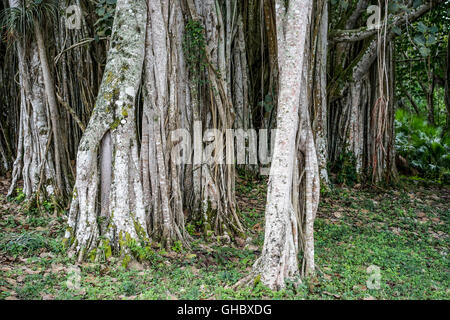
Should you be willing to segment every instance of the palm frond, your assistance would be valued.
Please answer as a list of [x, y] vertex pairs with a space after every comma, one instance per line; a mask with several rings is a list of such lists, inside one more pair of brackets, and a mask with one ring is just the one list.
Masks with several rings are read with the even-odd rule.
[[0, 28], [5, 35], [8, 41], [13, 41], [24, 38], [28, 35], [33, 33], [33, 25], [35, 20], [41, 24], [45, 22], [55, 23], [58, 18], [58, 0], [33, 0], [31, 1], [24, 1], [21, 7], [7, 8], [0, 12]]

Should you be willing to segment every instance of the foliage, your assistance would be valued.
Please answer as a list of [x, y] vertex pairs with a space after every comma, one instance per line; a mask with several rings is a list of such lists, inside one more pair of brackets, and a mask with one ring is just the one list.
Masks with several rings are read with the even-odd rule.
[[46, 249], [55, 252], [62, 252], [62, 247], [60, 243], [52, 239], [43, 236], [42, 234], [30, 232], [24, 232], [19, 234], [13, 233], [3, 233], [0, 237], [0, 251], [3, 251], [11, 255], [30, 255], [37, 252], [42, 249]]
[[429, 125], [423, 117], [409, 114], [405, 110], [399, 109], [396, 114], [396, 118], [395, 122], [396, 128], [396, 147], [399, 154], [409, 161], [412, 166], [425, 176], [434, 178], [438, 178], [450, 169], [450, 138], [448, 132], [444, 133], [442, 128]]
[[25, 5], [21, 7], [11, 8], [7, 8], [0, 12], [0, 30], [4, 31], [8, 40], [24, 38], [27, 34], [33, 34], [34, 27], [33, 26], [35, 18], [39, 22], [50, 21], [54, 22], [57, 21], [57, 16], [58, 0], [33, 0], [31, 1], [25, 1]]
[[446, 1], [438, 9], [430, 11], [418, 21], [409, 25], [398, 32], [398, 36], [395, 40], [395, 56], [396, 98], [403, 106], [412, 104], [406, 96], [405, 92], [409, 93], [417, 106], [419, 114], [429, 114], [427, 103], [427, 92], [433, 84], [434, 88], [434, 109], [435, 121], [437, 125], [443, 125], [445, 122], [445, 114], [444, 91], [443, 84], [446, 74], [446, 66], [445, 57], [447, 49], [447, 40], [449, 29], [449, 18], [446, 13], [450, 7], [450, 2]]
[[115, 8], [117, 0], [99, 0], [96, 5], [96, 9], [95, 12], [98, 18], [94, 25], [96, 27], [95, 31], [96, 35], [96, 38], [101, 37], [110, 36], [112, 33], [112, 29], [114, 18]]
[[206, 52], [206, 42], [204, 32], [204, 28], [200, 21], [190, 20], [186, 23], [185, 32], [183, 43], [183, 49], [185, 56], [187, 65], [189, 70], [192, 74], [193, 79], [200, 81], [200, 78], [203, 72], [205, 72], [207, 67]]
[[[32, 245], [37, 249], [19, 254], [28, 256], [24, 263], [19, 259], [8, 265], [0, 278], [0, 300], [12, 295], [22, 299], [151, 299], [380, 299], [448, 299], [448, 260], [446, 256], [449, 213], [445, 201], [438, 194], [449, 192], [432, 186], [424, 189], [406, 181], [405, 190], [383, 192], [335, 187], [323, 198], [318, 213], [316, 238], [317, 276], [304, 279], [301, 285], [287, 284], [286, 288], [277, 292], [271, 291], [256, 280], [253, 285], [234, 290], [229, 288], [245, 275], [260, 253], [251, 247], [220, 246], [197, 239], [193, 242], [191, 252], [167, 253], [163, 252], [157, 253], [151, 248], [144, 250], [139, 246], [133, 247], [134, 255], [142, 257], [143, 263], [151, 262], [142, 270], [124, 269], [115, 257], [96, 263], [85, 263], [80, 266], [81, 287], [77, 289], [67, 287], [70, 266], [75, 261], [62, 255], [42, 256], [38, 248], [44, 245], [39, 236]], [[249, 220], [249, 225], [260, 225], [264, 219], [263, 211], [253, 214], [254, 205], [247, 204], [242, 210]], [[370, 275], [367, 271], [372, 264], [380, 268], [380, 289], [372, 289], [367, 284]], [[0, 250], [8, 255], [16, 255], [11, 251], [5, 251], [3, 246]], [[8, 234], [9, 239], [18, 239], [22, 233], [16, 233], [15, 238]], [[265, 194], [261, 193], [258, 197], [264, 203]], [[259, 229], [258, 234], [264, 234], [264, 229]], [[263, 243], [258, 242], [258, 251]], [[256, 237], [252, 231], [249, 236]]]
[[274, 98], [275, 94], [267, 94], [264, 99], [264, 100], [259, 102], [258, 105], [266, 111], [264, 112], [270, 112], [274, 109], [275, 105]]
[[358, 182], [358, 174], [356, 170], [356, 158], [352, 152], [348, 151], [341, 152], [331, 168], [331, 172], [336, 173], [335, 183], [345, 185], [352, 186]]
[[22, 188], [16, 188], [16, 196], [12, 199], [17, 203], [21, 203], [26, 199], [26, 195], [24, 193]]

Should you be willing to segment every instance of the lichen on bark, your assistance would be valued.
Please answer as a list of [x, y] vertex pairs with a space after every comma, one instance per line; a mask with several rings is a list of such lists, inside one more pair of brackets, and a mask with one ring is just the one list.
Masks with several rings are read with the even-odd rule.
[[[142, 186], [140, 179], [137, 139], [134, 108], [141, 79], [145, 48], [145, 29], [147, 17], [146, 0], [118, 0], [116, 7], [111, 44], [103, 79], [92, 116], [80, 142], [77, 157], [77, 174], [74, 193], [69, 216], [69, 228], [65, 237], [71, 240], [71, 251], [77, 255], [79, 260], [86, 259], [89, 253], [95, 249], [97, 260], [106, 254], [100, 245], [101, 239], [107, 238], [114, 253], [128, 254], [130, 241], [148, 241], [146, 214], [144, 206]], [[101, 166], [98, 160], [100, 154], [102, 159]]]

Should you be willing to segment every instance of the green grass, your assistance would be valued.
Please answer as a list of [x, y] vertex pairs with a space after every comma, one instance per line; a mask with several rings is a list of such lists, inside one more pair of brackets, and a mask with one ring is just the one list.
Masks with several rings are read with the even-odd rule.
[[[24, 213], [18, 215], [11, 210], [2, 213], [0, 244], [0, 299], [15, 297], [21, 299], [264, 299], [449, 299], [449, 264], [447, 256], [449, 245], [449, 223], [450, 213], [448, 207], [449, 190], [430, 185], [426, 188], [406, 181], [404, 186], [398, 190], [360, 190], [335, 187], [324, 193], [315, 225], [316, 263], [318, 267], [316, 278], [304, 279], [301, 285], [287, 284], [286, 288], [276, 293], [259, 284], [234, 290], [230, 287], [248, 273], [260, 252], [263, 241], [265, 186], [258, 184], [247, 184], [241, 188], [239, 198], [245, 203], [251, 200], [259, 201], [246, 206], [240, 205], [243, 223], [250, 231], [240, 246], [226, 246], [196, 238], [189, 252], [175, 245], [171, 252], [149, 249], [143, 262], [123, 268], [118, 258], [111, 258], [105, 263], [86, 263], [79, 265], [79, 287], [72, 286], [74, 258], [68, 258], [60, 246], [62, 221], [56, 227], [52, 219]], [[370, 266], [380, 267], [380, 289], [372, 288], [367, 282], [373, 274], [367, 271]]]

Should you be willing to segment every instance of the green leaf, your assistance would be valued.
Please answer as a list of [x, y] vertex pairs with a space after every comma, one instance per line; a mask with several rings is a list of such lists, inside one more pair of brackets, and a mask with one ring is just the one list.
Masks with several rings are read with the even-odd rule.
[[346, 10], [347, 9], [349, 4], [347, 0], [343, 0], [341, 4], [343, 9]]
[[105, 8], [103, 7], [100, 8], [96, 10], [98, 16], [103, 16], [105, 13]]
[[425, 45], [426, 41], [425, 37], [424, 36], [420, 34], [421, 35], [416, 35], [414, 38], [415, 43], [419, 45]]
[[429, 56], [430, 52], [430, 49], [429, 49], [425, 47], [420, 47], [419, 50], [422, 56], [426, 57]]
[[418, 25], [418, 30], [423, 33], [426, 33], [428, 31], [428, 27], [421, 22], [419, 22]]
[[392, 28], [393, 32], [397, 34], [397, 35], [401, 35], [401, 28], [400, 28], [396, 26]]
[[435, 25], [433, 25], [430, 29], [429, 27], [429, 32], [433, 33], [434, 34], [438, 32], [438, 27]]
[[427, 40], [427, 44], [430, 45], [436, 43], [436, 37], [434, 35], [430, 35]]
[[422, 0], [414, 0], [413, 6], [414, 8], [415, 9], [421, 5], [422, 5]]

